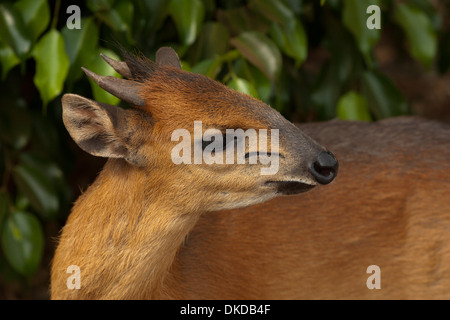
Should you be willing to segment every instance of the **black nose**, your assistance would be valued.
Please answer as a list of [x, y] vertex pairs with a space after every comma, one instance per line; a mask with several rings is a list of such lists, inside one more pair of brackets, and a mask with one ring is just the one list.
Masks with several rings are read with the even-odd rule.
[[338, 166], [338, 162], [332, 153], [324, 151], [322, 151], [318, 156], [315, 162], [313, 162], [310, 168], [311, 172], [318, 183], [323, 184], [327, 184], [333, 181], [337, 174]]

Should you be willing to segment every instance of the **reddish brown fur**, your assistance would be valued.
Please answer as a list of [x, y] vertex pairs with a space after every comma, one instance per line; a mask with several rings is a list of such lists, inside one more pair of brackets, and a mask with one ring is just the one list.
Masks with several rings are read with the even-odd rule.
[[[319, 142], [330, 146], [340, 160], [340, 174], [332, 184], [301, 195], [277, 198], [265, 203], [243, 209], [210, 213], [202, 216], [181, 249], [163, 297], [189, 299], [259, 299], [263, 298], [312, 299], [450, 299], [450, 199], [450, 172], [448, 143], [450, 138], [450, 127], [441, 124], [413, 118], [398, 118], [374, 124], [339, 122], [303, 125], [302, 129]], [[381, 290], [368, 290], [366, 268], [371, 265], [378, 265], [381, 270]]]
[[[174, 298], [203, 299], [304, 298], [310, 299], [380, 298], [395, 299], [450, 298], [450, 232], [450, 202], [448, 198], [450, 173], [448, 148], [441, 148], [449, 141], [449, 127], [412, 118], [386, 121], [376, 124], [333, 122], [301, 127], [321, 143], [332, 145], [341, 163], [340, 175], [334, 183], [301, 195], [279, 198], [254, 206], [238, 210], [213, 212], [202, 215], [194, 228], [196, 216], [186, 222], [185, 229], [193, 228], [176, 257], [173, 266], [167, 261], [168, 273], [161, 279], [161, 287], [151, 294], [145, 285], [148, 275], [135, 270], [132, 263], [124, 264], [117, 290], [112, 289], [100, 295], [109, 281], [105, 256], [89, 256], [89, 263], [95, 271], [91, 282], [89, 271], [82, 273], [82, 283], [88, 292], [82, 298]], [[83, 218], [90, 221], [91, 230], [82, 222], [83, 229], [73, 229], [71, 247], [80, 247], [100, 240], [120, 243], [120, 236], [129, 235], [130, 241], [137, 237], [146, 237], [138, 232], [139, 225], [146, 228], [145, 221], [133, 221], [133, 216], [124, 216], [118, 221], [93, 212]], [[126, 189], [132, 195], [134, 189], [141, 189], [139, 183], [127, 184], [124, 177], [123, 186], [114, 181], [114, 191], [107, 186], [96, 199], [105, 199], [105, 212], [118, 208], [139, 204], [143, 199], [130, 200], [130, 204], [122, 202], [119, 190]], [[380, 266], [382, 290], [368, 290], [366, 268], [373, 264]], [[71, 298], [80, 292], [53, 287], [54, 298]], [[140, 262], [145, 263], [145, 254], [131, 252]], [[64, 256], [64, 265], [81, 263]], [[131, 268], [136, 279], [130, 279], [125, 276]], [[55, 276], [65, 279], [68, 275], [62, 272]], [[67, 225], [74, 227], [70, 220], [75, 218], [73, 212]], [[130, 221], [122, 231], [121, 224]], [[88, 191], [83, 197], [88, 197], [93, 193]], [[92, 188], [100, 187], [98, 180]], [[103, 172], [100, 179], [108, 179]], [[52, 283], [59, 283], [54, 277]]]
[[[332, 150], [340, 161], [340, 173], [334, 183], [297, 196], [283, 197], [239, 210], [217, 211], [224, 208], [243, 207], [272, 198], [277, 191], [266, 184], [267, 180], [288, 181], [299, 179], [308, 184], [314, 184], [308, 166], [324, 148], [299, 131], [272, 109], [259, 101], [236, 92], [201, 76], [195, 76], [171, 67], [152, 66], [151, 74], [146, 76], [141, 94], [147, 105], [141, 110], [119, 111], [75, 95], [66, 95], [63, 99], [65, 124], [74, 139], [91, 153], [111, 157], [95, 182], [76, 202], [64, 228], [53, 260], [51, 290], [53, 299], [144, 299], [179, 298], [197, 299], [336, 298], [450, 298], [450, 232], [450, 204], [448, 199], [450, 171], [449, 126], [413, 118], [402, 118], [373, 123], [333, 122], [301, 126], [309, 135]], [[170, 158], [172, 129], [183, 128], [191, 130], [195, 120], [202, 120], [206, 127], [251, 128], [280, 128], [280, 152], [284, 155], [277, 174], [269, 178], [260, 176], [258, 166], [242, 165], [175, 165]], [[378, 265], [381, 269], [382, 290], [369, 290], [366, 286], [368, 265]], [[81, 268], [81, 290], [69, 290], [66, 285], [70, 264]]]

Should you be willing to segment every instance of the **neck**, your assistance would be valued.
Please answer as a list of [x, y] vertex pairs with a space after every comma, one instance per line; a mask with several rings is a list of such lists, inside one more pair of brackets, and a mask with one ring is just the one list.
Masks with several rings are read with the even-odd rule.
[[[149, 172], [142, 172], [120, 160], [109, 160], [102, 172], [92, 186], [79, 199], [75, 205], [63, 233], [60, 246], [64, 243], [70, 244], [72, 248], [62, 248], [58, 250], [67, 250], [67, 254], [72, 256], [62, 261], [70, 261], [79, 266], [82, 273], [80, 294], [95, 298], [121, 299], [157, 298], [164, 279], [172, 265], [176, 254], [186, 236], [196, 223], [200, 214], [196, 208], [188, 206], [189, 201], [182, 201], [169, 185], [162, 185], [157, 179], [149, 182]], [[76, 245], [74, 241], [81, 242]]]

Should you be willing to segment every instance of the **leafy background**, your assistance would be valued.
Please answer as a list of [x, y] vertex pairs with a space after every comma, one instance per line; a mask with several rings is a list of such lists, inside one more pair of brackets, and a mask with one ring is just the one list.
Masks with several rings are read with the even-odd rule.
[[[119, 60], [115, 42], [131, 50], [138, 49], [152, 59], [159, 46], [172, 46], [179, 54], [184, 69], [203, 74], [267, 102], [292, 121], [320, 121], [335, 118], [350, 120], [371, 121], [404, 114], [417, 114], [449, 121], [450, 113], [445, 103], [450, 97], [449, 59], [450, 43], [448, 20], [450, 5], [446, 2], [419, 0], [400, 1], [392, 0], [162, 0], [91, 0], [78, 4], [81, 12], [81, 29], [70, 29], [72, 11], [68, 2], [43, 0], [1, 1], [0, 8], [0, 247], [0, 298], [48, 298], [49, 267], [59, 230], [64, 223], [73, 202], [94, 178], [105, 160], [88, 156], [75, 146], [63, 127], [61, 119], [61, 94], [65, 92], [77, 93], [113, 105], [121, 103], [118, 99], [101, 90], [81, 73], [80, 67], [84, 66], [99, 74], [119, 76], [98, 57], [101, 52]], [[382, 30], [368, 30], [366, 8], [374, 3], [382, 8]]]

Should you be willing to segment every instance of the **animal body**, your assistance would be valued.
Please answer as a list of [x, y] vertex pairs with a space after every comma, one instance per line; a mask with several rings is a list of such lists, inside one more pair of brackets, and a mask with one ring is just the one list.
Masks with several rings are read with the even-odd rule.
[[[52, 265], [51, 280], [52, 299], [237, 299], [450, 298], [450, 202], [449, 125], [411, 117], [392, 119], [371, 123], [333, 121], [296, 127], [267, 105], [202, 76], [183, 71], [175, 52], [168, 47], [157, 51], [156, 62], [126, 54], [124, 63], [103, 57], [117, 71], [128, 80], [99, 76], [85, 69], [86, 74], [103, 88], [130, 104], [133, 108], [126, 110], [93, 101], [77, 95], [67, 94], [63, 97], [63, 121], [72, 137], [82, 149], [93, 155], [110, 158], [96, 180], [76, 202], [63, 229]], [[225, 140], [228, 129], [248, 131], [252, 129], [259, 143], [246, 145], [243, 154], [244, 163], [238, 163], [238, 151], [232, 148], [237, 139]], [[213, 157], [224, 155], [229, 149], [233, 163], [208, 163], [196, 161], [193, 154], [184, 154], [187, 150], [205, 152], [214, 143]], [[174, 149], [181, 140], [172, 138], [175, 131], [192, 137], [182, 155], [183, 163], [174, 163]], [[367, 268], [372, 265], [380, 267], [381, 289], [369, 289]], [[67, 267], [76, 265], [80, 272], [80, 289], [69, 289]], [[275, 173], [261, 174], [269, 162], [251, 160], [262, 155], [277, 163]], [[202, 137], [196, 137], [194, 127], [196, 121], [201, 121]], [[277, 135], [263, 135], [274, 131]]]

